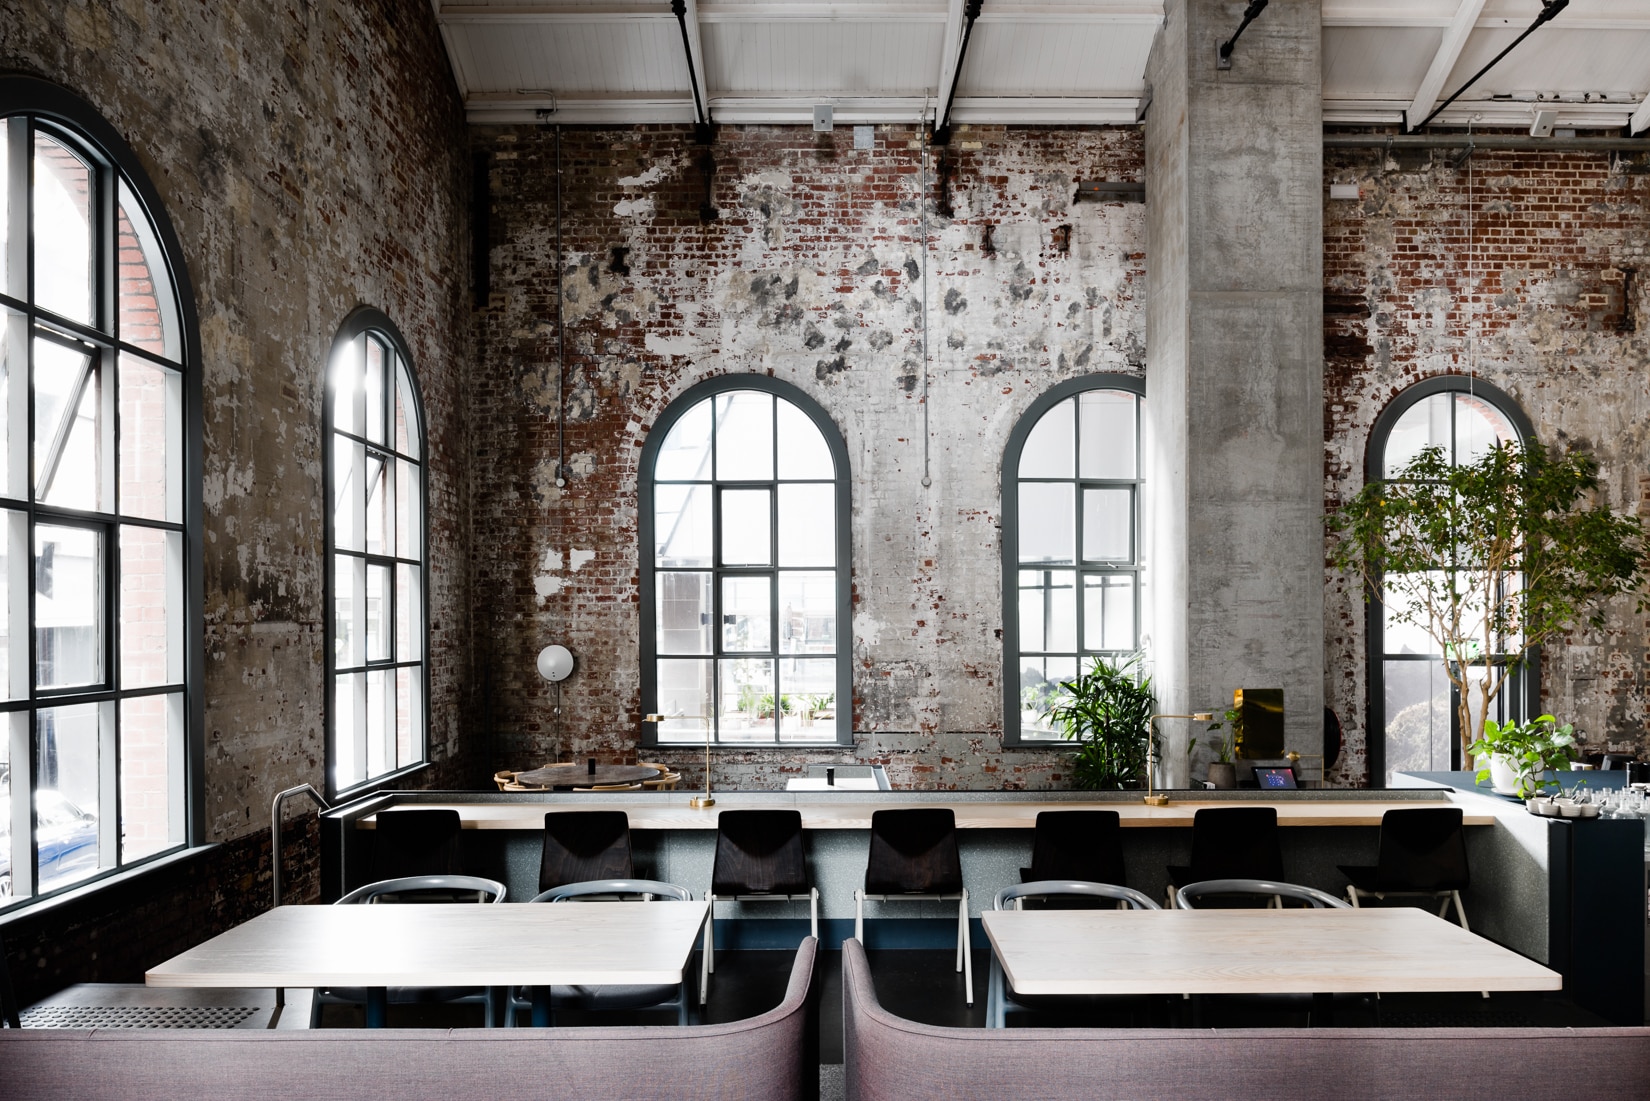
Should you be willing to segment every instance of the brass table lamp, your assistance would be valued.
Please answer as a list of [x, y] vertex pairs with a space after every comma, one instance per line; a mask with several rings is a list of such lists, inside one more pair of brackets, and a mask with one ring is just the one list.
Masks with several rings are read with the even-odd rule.
[[[703, 795], [694, 795], [689, 802], [689, 807], [696, 809], [706, 809], [715, 806], [715, 800], [711, 793], [712, 786], [711, 767], [711, 735], [710, 724], [704, 721], [705, 715], [694, 716], [703, 723], [705, 734], [705, 790]], [[644, 716], [644, 722], [659, 724], [670, 718], [678, 718], [687, 717], [683, 712], [668, 714], [651, 713]]]
[[1194, 721], [1210, 721], [1214, 718], [1213, 713], [1200, 711], [1186, 714], [1171, 714], [1167, 713], [1153, 714], [1149, 719], [1148, 730], [1147, 776], [1148, 788], [1144, 801], [1147, 805], [1166, 806], [1170, 799], [1166, 793], [1153, 793], [1155, 736], [1155, 724], [1157, 720], [1164, 718], [1186, 719]]

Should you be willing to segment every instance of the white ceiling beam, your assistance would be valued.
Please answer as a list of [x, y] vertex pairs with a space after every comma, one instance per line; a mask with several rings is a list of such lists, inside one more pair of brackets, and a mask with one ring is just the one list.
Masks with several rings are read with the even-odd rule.
[[1636, 135], [1650, 128], [1650, 96], [1647, 96], [1644, 101], [1640, 103], [1628, 122], [1628, 130], [1631, 135]]
[[582, 8], [540, 4], [507, 7], [442, 3], [434, 0], [438, 23], [445, 25], [581, 24], [674, 21], [668, 5], [653, 3], [646, 6], [619, 4]]
[[[1465, 126], [1476, 117], [1478, 127], [1515, 127], [1526, 130], [1532, 121], [1533, 100], [1463, 100], [1451, 105], [1433, 122], [1434, 126]], [[1326, 98], [1322, 105], [1324, 125], [1388, 125], [1400, 123], [1406, 102], [1389, 99]], [[1540, 105], [1558, 112], [1555, 126], [1583, 130], [1618, 130], [1627, 124], [1631, 105], [1627, 102], [1612, 104], [1549, 101]]]
[[945, 97], [957, 75], [957, 65], [964, 19], [965, 0], [949, 0], [939, 74], [935, 95], [937, 99]]
[[712, 95], [707, 83], [703, 49], [700, 36], [699, 10], [697, 0], [685, 0], [685, 24], [688, 40], [687, 44], [688, 56], [686, 60], [691, 72], [691, 79], [694, 81], [705, 106], [705, 121], [709, 122], [713, 117], [710, 106]]
[[1439, 101], [1444, 83], [1455, 67], [1487, 0], [1461, 0], [1455, 16], [1444, 34], [1439, 47], [1408, 108], [1407, 119], [1409, 128], [1415, 127], [1432, 112]]
[[[691, 96], [553, 96], [525, 93], [473, 95], [466, 104], [467, 119], [475, 124], [535, 122], [613, 126], [694, 122]], [[814, 104], [831, 101], [837, 124], [917, 124], [925, 119], [932, 103], [926, 96], [851, 97], [789, 96], [785, 97], [712, 97], [709, 108], [718, 122], [731, 125], [811, 125]], [[953, 123], [960, 125], [1133, 125], [1138, 98], [1040, 97], [960, 97], [953, 106]]]

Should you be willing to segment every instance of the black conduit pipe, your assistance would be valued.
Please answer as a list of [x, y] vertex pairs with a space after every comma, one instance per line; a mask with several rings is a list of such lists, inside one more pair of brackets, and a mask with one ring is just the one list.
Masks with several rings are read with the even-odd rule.
[[947, 144], [951, 135], [949, 119], [961, 75], [972, 28], [982, 10], [982, 0], [968, 0], [964, 10], [964, 22], [957, 61], [944, 106], [932, 135], [932, 144], [943, 146]]
[[1430, 122], [1538, 28], [1558, 15], [1568, 4], [1569, 0], [1545, 0], [1542, 10], [1531, 25], [1522, 32], [1514, 41], [1483, 67], [1437, 107], [1421, 123], [1407, 128], [1406, 133], [1415, 133]]

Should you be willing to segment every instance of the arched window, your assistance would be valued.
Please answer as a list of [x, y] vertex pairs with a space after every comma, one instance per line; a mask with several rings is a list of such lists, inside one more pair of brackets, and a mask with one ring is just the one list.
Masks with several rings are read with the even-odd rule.
[[0, 77], [0, 419], [7, 442], [0, 450], [0, 705], [8, 724], [0, 748], [0, 906], [63, 888], [181, 847], [199, 838], [201, 614], [200, 378], [193, 298], [178, 243], [154, 190], [125, 142], [90, 106], [38, 79]]
[[423, 764], [427, 758], [426, 482], [422, 404], [402, 337], [385, 315], [364, 307], [347, 318], [334, 343], [325, 400], [331, 444], [327, 455], [327, 606], [333, 610], [327, 621], [328, 681], [332, 688], [328, 719], [328, 787], [334, 794], [371, 783]]
[[1041, 717], [1060, 685], [1096, 656], [1121, 657], [1140, 646], [1142, 547], [1141, 417], [1145, 384], [1133, 376], [1095, 375], [1063, 382], [1035, 401], [1014, 428], [1003, 457], [1004, 745], [1054, 741], [1061, 737]]
[[642, 703], [644, 711], [671, 717], [644, 730], [644, 744], [702, 743], [707, 735], [718, 744], [759, 745], [853, 744], [849, 649], [849, 513], [846, 451], [839, 433], [824, 411], [797, 388], [764, 375], [709, 379], [689, 389], [659, 418], [642, 452], [639, 491]]
[[[1371, 778], [1377, 784], [1388, 783], [1395, 772], [1447, 770], [1461, 767], [1456, 702], [1437, 647], [1423, 627], [1393, 622], [1387, 604], [1370, 601], [1368, 623]], [[1440, 446], [1452, 463], [1471, 462], [1499, 443], [1522, 443], [1533, 436], [1529, 420], [1510, 397], [1490, 384], [1466, 376], [1450, 375], [1427, 379], [1400, 393], [1376, 419], [1366, 462], [1366, 478], [1372, 482], [1393, 478], [1423, 447]], [[1529, 702], [1535, 698], [1538, 655], [1532, 651], [1523, 668], [1516, 670], [1494, 705], [1497, 721], [1527, 718]]]

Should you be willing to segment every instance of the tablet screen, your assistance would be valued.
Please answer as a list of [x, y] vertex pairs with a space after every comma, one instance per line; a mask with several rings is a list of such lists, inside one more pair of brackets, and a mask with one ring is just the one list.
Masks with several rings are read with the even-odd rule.
[[1298, 787], [1293, 768], [1287, 767], [1255, 767], [1253, 770], [1258, 787], [1265, 789], [1294, 789]]

